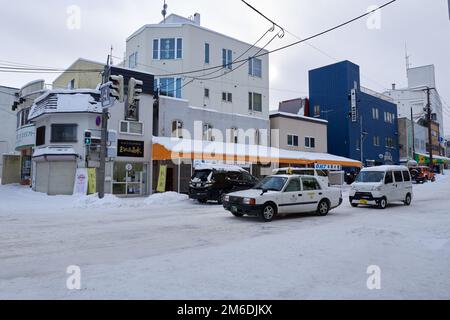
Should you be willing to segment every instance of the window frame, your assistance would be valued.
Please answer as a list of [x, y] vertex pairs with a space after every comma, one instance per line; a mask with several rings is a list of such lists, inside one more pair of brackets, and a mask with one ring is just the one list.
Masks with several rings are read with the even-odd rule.
[[305, 148], [310, 149], [315, 149], [316, 147], [316, 138], [314, 137], [309, 136], [305, 137]]
[[[64, 143], [78, 143], [78, 124], [72, 123], [52, 123], [50, 127], [50, 142], [53, 143], [59, 144], [59, 143], [63, 144]], [[59, 128], [64, 127], [70, 127], [75, 129], [75, 136], [71, 139], [63, 140], [65, 141], [56, 140], [54, 136], [55, 134], [54, 130], [59, 127]]]
[[[42, 146], [46, 144], [46, 126], [44, 125], [45, 126], [41, 126], [37, 128], [36, 129], [36, 142], [35, 140], [36, 147]], [[43, 135], [42, 132], [39, 130], [42, 130], [43, 128]], [[42, 141], [42, 143], [40, 142]], [[42, 137], [42, 140], [41, 139]]]
[[[287, 145], [290, 147], [299, 147], [299, 136], [295, 134], [287, 134]], [[292, 142], [289, 141], [291, 140]]]
[[[145, 130], [145, 126], [144, 122], [138, 121], [120, 120], [119, 123], [119, 133], [124, 135], [139, 136], [144, 136]], [[134, 133], [130, 132], [130, 123], [137, 123], [141, 125], [142, 129], [142, 133]], [[126, 123], [127, 125], [127, 131], [123, 131], [122, 128], [122, 124], [123, 124]]]
[[[263, 111], [263, 95], [259, 93], [255, 92], [249, 92], [249, 111], [254, 112], [262, 113]], [[255, 97], [258, 96], [260, 97], [260, 110], [256, 110], [255, 107]]]
[[210, 64], [210, 45], [209, 43], [205, 43], [204, 48], [204, 64]]

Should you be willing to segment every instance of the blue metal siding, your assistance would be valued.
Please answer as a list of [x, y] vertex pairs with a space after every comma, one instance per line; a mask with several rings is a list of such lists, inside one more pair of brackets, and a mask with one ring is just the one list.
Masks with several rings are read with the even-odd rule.
[[[360, 67], [349, 61], [344, 61], [339, 63], [309, 71], [310, 107], [310, 115], [314, 117], [314, 106], [320, 106], [321, 112], [320, 118], [324, 119], [329, 121], [328, 132], [328, 149], [331, 154], [347, 157], [357, 160], [361, 160], [361, 153], [357, 146], [361, 131], [360, 122], [353, 123], [349, 117], [350, 109], [349, 96], [356, 83], [358, 104], [358, 110], [362, 113], [364, 130], [369, 133], [364, 140], [364, 161], [373, 160], [385, 163], [384, 159], [380, 161], [380, 155], [390, 151], [393, 157], [393, 163], [399, 163], [398, 140], [398, 123], [396, 118], [393, 124], [384, 123], [384, 111], [392, 113], [397, 117], [397, 106], [385, 100], [360, 92]], [[396, 149], [385, 148], [385, 137], [394, 138]], [[379, 120], [374, 120], [372, 114], [372, 107], [379, 108]], [[374, 146], [374, 136], [380, 136], [380, 146]]]

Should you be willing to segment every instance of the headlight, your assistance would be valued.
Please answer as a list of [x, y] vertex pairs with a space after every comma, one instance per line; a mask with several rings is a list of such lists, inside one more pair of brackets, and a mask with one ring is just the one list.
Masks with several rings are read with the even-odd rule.
[[374, 191], [381, 191], [382, 187], [380, 186], [376, 187], [375, 187], [371, 190]]
[[230, 196], [226, 195], [224, 198], [225, 203], [226, 202], [229, 202], [230, 198]]
[[255, 205], [256, 203], [256, 199], [250, 198], [244, 198], [243, 203], [246, 205]]

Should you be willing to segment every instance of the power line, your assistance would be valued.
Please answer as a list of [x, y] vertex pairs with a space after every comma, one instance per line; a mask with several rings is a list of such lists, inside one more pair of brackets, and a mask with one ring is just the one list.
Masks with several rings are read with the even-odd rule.
[[[379, 7], [353, 18], [335, 26], [313, 35], [308, 37], [292, 43], [278, 48], [273, 50], [258, 54], [256, 58], [264, 56], [278, 52], [289, 48], [308, 41], [331, 32], [350, 24], [376, 12], [392, 4], [398, 0], [392, 0], [384, 4]], [[202, 72], [211, 70], [223, 67], [221, 66], [212, 67], [195, 70], [184, 72], [173, 73], [160, 75], [154, 75], [159, 77], [170, 76], [183, 75]], [[247, 60], [240, 60], [229, 64], [235, 64], [243, 62]]]

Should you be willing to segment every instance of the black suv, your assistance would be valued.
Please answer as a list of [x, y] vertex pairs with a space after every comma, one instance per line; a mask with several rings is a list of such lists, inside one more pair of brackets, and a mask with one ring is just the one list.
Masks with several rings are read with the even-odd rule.
[[249, 174], [247, 171], [237, 167], [211, 166], [213, 167], [201, 167], [196, 169], [189, 185], [189, 197], [192, 199], [197, 200], [201, 203], [205, 203], [209, 201], [216, 201], [221, 205], [223, 202], [223, 198], [226, 194], [237, 191], [247, 190], [252, 188], [259, 182], [258, 179]]

